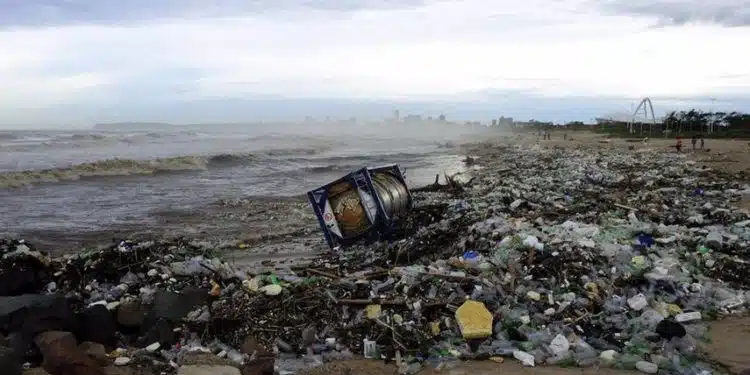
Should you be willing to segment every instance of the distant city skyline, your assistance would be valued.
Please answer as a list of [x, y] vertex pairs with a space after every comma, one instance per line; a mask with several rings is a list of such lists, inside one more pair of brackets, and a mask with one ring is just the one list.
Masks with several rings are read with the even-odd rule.
[[[199, 101], [187, 103], [144, 103], [139, 108], [123, 105], [114, 114], [91, 108], [70, 106], [64, 109], [39, 110], [39, 121], [23, 123], [0, 123], [0, 129], [90, 128], [93, 124], [113, 122], [155, 122], [179, 124], [245, 123], [264, 122], [305, 122], [312, 118], [324, 119], [331, 118], [348, 119], [354, 117], [362, 121], [375, 121], [394, 116], [394, 108], [398, 108], [402, 118], [404, 113], [436, 118], [442, 115], [455, 122], [476, 121], [491, 123], [492, 119], [506, 117], [521, 121], [535, 120], [562, 123], [574, 121], [593, 123], [595, 118], [611, 117], [622, 120], [630, 119], [632, 106], [637, 104], [641, 99], [615, 98], [601, 98], [595, 99], [584, 97], [554, 98], [536, 98], [532, 100], [522, 98], [509, 98], [498, 102], [481, 100], [456, 102], [437, 101], [433, 102], [360, 101], [337, 99], [298, 99], [270, 98]], [[672, 98], [653, 98], [656, 115], [660, 117], [672, 110], [685, 110], [693, 108], [705, 110], [741, 111], [750, 112], [750, 102], [739, 98], [723, 101], [704, 99], [677, 101]], [[61, 121], [47, 121], [43, 117], [64, 118], [64, 110], [77, 112], [84, 114], [75, 120]]]

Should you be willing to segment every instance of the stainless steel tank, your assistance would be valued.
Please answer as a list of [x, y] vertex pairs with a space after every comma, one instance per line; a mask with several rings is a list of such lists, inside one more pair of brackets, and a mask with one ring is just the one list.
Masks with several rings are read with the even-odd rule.
[[[351, 238], [363, 234], [372, 227], [367, 211], [355, 187], [347, 183], [340, 183], [330, 188], [329, 196], [334, 215], [344, 238]], [[399, 178], [388, 172], [379, 172], [372, 175], [373, 185], [378, 196], [383, 203], [384, 209], [389, 218], [405, 213], [409, 207], [409, 194], [407, 188]]]

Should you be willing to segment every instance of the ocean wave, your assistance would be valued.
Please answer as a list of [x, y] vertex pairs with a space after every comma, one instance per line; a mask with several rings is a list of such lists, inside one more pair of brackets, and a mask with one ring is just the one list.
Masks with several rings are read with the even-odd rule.
[[73, 181], [90, 178], [147, 175], [157, 175], [162, 174], [206, 170], [210, 168], [224, 168], [249, 165], [261, 159], [284, 155], [312, 155], [321, 151], [317, 149], [294, 148], [285, 150], [279, 149], [258, 153], [227, 153], [207, 155], [183, 156], [140, 160], [116, 158], [72, 165], [74, 166], [39, 170], [8, 171], [0, 172], [0, 188], [16, 188], [30, 186], [43, 183], [51, 183]]
[[57, 138], [57, 140], [69, 140], [78, 141], [82, 140], [85, 141], [94, 140], [92, 141], [102, 140], [107, 138], [107, 136], [102, 134], [82, 133], [77, 133], [70, 135], [66, 136]]
[[324, 152], [329, 151], [333, 148], [330, 146], [321, 146], [319, 147], [310, 147], [284, 148], [277, 148], [263, 151], [262, 153], [267, 156], [311, 156], [323, 153]]
[[306, 166], [301, 168], [300, 170], [305, 173], [313, 173], [318, 174], [336, 172], [345, 172], [347, 173], [356, 170], [358, 166], [350, 164], [330, 164], [326, 165], [320, 165]]
[[420, 153], [362, 154], [321, 157], [315, 156], [329, 149], [326, 147], [299, 147], [287, 149], [280, 148], [253, 153], [227, 153], [204, 155], [180, 156], [140, 160], [117, 158], [95, 161], [58, 168], [0, 172], [0, 188], [16, 188], [48, 183], [65, 182], [96, 178], [157, 175], [170, 173], [193, 172], [211, 169], [266, 165], [273, 172], [269, 175], [302, 174], [322, 174], [336, 172], [343, 174], [356, 170], [364, 166], [373, 166], [392, 163], [413, 163], [428, 157], [429, 153]]
[[[320, 164], [341, 165], [343, 164], [377, 166], [370, 164], [377, 163], [387, 164], [394, 163], [401, 163], [412, 160], [427, 157], [433, 154], [439, 154], [439, 152], [409, 153], [407, 152], [398, 152], [396, 153], [382, 153], [364, 154], [346, 155], [332, 156], [316, 159], [315, 162]], [[309, 162], [311, 159], [303, 158], [289, 158], [287, 161], [301, 163]]]
[[207, 157], [207, 166], [212, 167], [229, 167], [234, 166], [245, 165], [256, 160], [257, 159], [256, 155], [252, 154], [218, 154]]
[[166, 158], [147, 160], [113, 159], [80, 164], [69, 167], [41, 170], [12, 171], [0, 173], [0, 187], [7, 188], [18, 188], [43, 183], [50, 183], [80, 180], [86, 178], [143, 175], [153, 175], [172, 172], [205, 170], [209, 165], [210, 159], [198, 156], [182, 156], [180, 157]]
[[7, 140], [15, 140], [20, 138], [19, 135], [15, 134], [12, 132], [6, 132], [0, 131], [0, 141]]

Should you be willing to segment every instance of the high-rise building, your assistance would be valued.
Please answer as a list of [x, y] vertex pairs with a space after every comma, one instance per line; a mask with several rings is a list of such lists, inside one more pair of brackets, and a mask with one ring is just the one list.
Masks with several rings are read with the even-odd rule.
[[497, 121], [497, 125], [500, 126], [509, 126], [513, 124], [514, 122], [513, 118], [511, 117], [505, 117], [501, 116]]
[[396, 121], [400, 121], [400, 114], [399, 110], [394, 110], [393, 115], [393, 119]]
[[443, 114], [441, 114], [438, 118], [439, 121], [441, 122], [445, 122], [446, 120], [446, 116]]
[[410, 114], [406, 116], [405, 115], [404, 122], [418, 122], [422, 121], [422, 116], [417, 114]]

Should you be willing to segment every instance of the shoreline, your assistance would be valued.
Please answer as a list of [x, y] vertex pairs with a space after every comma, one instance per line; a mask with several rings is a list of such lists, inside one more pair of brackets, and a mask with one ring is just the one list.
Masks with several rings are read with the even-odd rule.
[[[291, 224], [266, 221], [267, 215], [290, 218], [283, 213], [310, 211], [306, 201], [247, 203], [263, 218], [247, 217], [258, 228], [283, 229], [268, 237], [250, 236], [221, 250], [221, 255], [235, 266], [248, 268], [247, 281], [263, 276], [260, 287], [250, 291], [248, 303], [258, 299], [276, 312], [314, 306], [317, 311], [327, 311], [326, 318], [306, 318], [319, 330], [348, 321], [354, 333], [361, 329], [398, 333], [398, 342], [383, 337], [386, 351], [403, 345], [402, 356], [411, 369], [426, 372], [437, 363], [414, 361], [413, 336], [436, 317], [449, 320], [465, 298], [483, 301], [494, 317], [508, 323], [528, 319], [534, 323], [534, 331], [525, 322], [516, 328], [500, 327], [491, 345], [478, 348], [455, 344], [450, 356], [473, 360], [479, 351], [514, 362], [515, 351], [525, 351], [556, 371], [566, 373], [548, 358], [552, 338], [561, 335], [574, 353], [575, 363], [583, 368], [589, 359], [605, 367], [613, 366], [598, 353], [610, 345], [627, 368], [637, 365], [619, 341], [610, 342], [600, 331], [600, 316], [622, 316], [620, 310], [605, 310], [605, 301], [620, 301], [630, 320], [666, 309], [670, 289], [658, 289], [660, 294], [652, 294], [637, 283], [663, 288], [658, 280], [682, 280], [689, 276], [688, 290], [670, 302], [681, 310], [677, 314], [670, 309], [665, 320], [672, 321], [683, 311], [703, 311], [704, 318], [683, 324], [693, 338], [700, 341], [700, 328], [710, 324], [709, 307], [729, 316], [738, 312], [718, 309], [725, 301], [719, 297], [706, 297], [693, 284], [741, 296], [750, 286], [742, 277], [742, 264], [731, 257], [742, 257], [743, 225], [750, 217], [745, 201], [750, 190], [732, 176], [733, 170], [710, 171], [682, 156], [666, 152], [668, 145], [653, 143], [629, 150], [630, 143], [599, 143], [595, 140], [535, 142], [533, 138], [509, 144], [497, 140], [460, 146], [482, 166], [462, 192], [439, 191], [415, 193], [417, 205], [397, 242], [357, 245], [338, 254], [310, 249], [323, 242], [316, 221], [302, 216]], [[254, 335], [266, 351], [285, 346], [272, 338], [278, 334], [294, 346], [305, 339], [304, 325], [285, 332], [282, 317], [271, 315], [277, 322], [244, 326], [244, 335]], [[328, 365], [299, 374], [335, 373], [331, 368], [346, 369], [339, 373], [366, 373], [366, 367], [395, 370], [372, 361], [350, 366], [336, 358]], [[377, 305], [385, 326], [339, 314], [342, 304], [355, 311], [364, 311], [365, 305]], [[530, 335], [546, 324], [551, 331], [544, 345], [525, 347], [512, 335]], [[261, 291], [275, 283], [265, 277], [292, 269], [294, 277], [281, 283], [283, 299]], [[706, 233], [730, 231], [739, 238], [725, 234], [718, 247], [699, 254], [693, 248], [707, 241]], [[673, 356], [652, 345], [639, 366], [668, 366], [658, 359]], [[361, 354], [363, 342], [336, 335], [333, 331], [312, 340], [319, 343], [326, 337], [338, 337], [354, 354]], [[646, 231], [658, 245], [652, 250], [629, 244]], [[511, 373], [526, 373], [513, 364], [484, 364], [482, 375], [500, 367]], [[245, 283], [224, 275], [219, 289], [245, 288]], [[569, 302], [571, 308], [548, 313], [549, 305], [533, 293], [553, 299], [557, 307]], [[455, 322], [438, 327], [442, 336], [462, 335]], [[479, 253], [479, 267], [458, 256], [472, 251]], [[316, 287], [310, 290], [297, 279], [318, 275]], [[684, 185], [683, 177], [700, 182], [705, 194], [694, 195], [695, 185]], [[646, 309], [633, 307], [639, 290], [648, 300]], [[388, 284], [390, 280], [420, 290], [410, 294]], [[276, 354], [277, 366], [292, 366], [293, 358]], [[418, 301], [428, 309], [415, 316], [408, 306]], [[435, 295], [413, 278], [425, 281], [440, 286]], [[415, 331], [398, 319], [414, 319], [420, 327]], [[625, 228], [640, 228], [641, 234], [632, 238]], [[379, 299], [367, 298], [371, 290], [381, 290]], [[295, 267], [295, 259], [311, 260], [310, 264]], [[598, 271], [623, 268], [610, 276]], [[236, 212], [248, 212], [246, 205], [239, 204]], [[591, 346], [596, 346], [596, 356], [588, 357]], [[513, 352], [507, 352], [504, 342], [512, 343]], [[680, 259], [683, 270], [669, 262]], [[293, 304], [297, 298], [305, 301], [302, 307]], [[720, 277], [726, 284], [711, 284]], [[289, 249], [306, 249], [300, 255]], [[178, 284], [189, 281], [175, 276]], [[351, 289], [351, 283], [367, 286]], [[439, 344], [441, 339], [424, 339]]]

